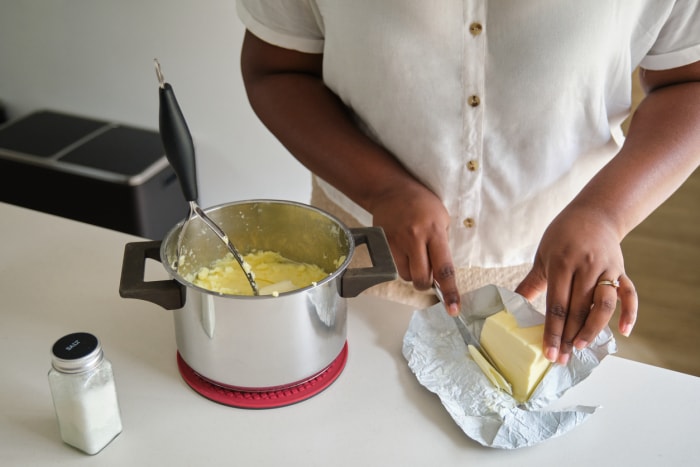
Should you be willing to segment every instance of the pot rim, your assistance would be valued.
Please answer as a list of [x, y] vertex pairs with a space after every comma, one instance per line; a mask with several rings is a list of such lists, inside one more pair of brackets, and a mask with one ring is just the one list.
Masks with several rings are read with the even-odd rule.
[[330, 219], [341, 229], [347, 238], [349, 247], [344, 262], [320, 281], [315, 284], [285, 292], [281, 292], [277, 296], [271, 295], [240, 295], [218, 292], [198, 286], [187, 280], [172, 267], [167, 257], [166, 247], [171, 242], [167, 241], [176, 234], [188, 218], [182, 219], [165, 234], [161, 243], [160, 250], [161, 262], [169, 276], [184, 286], [205, 294], [214, 296], [247, 300], [275, 299], [304, 292], [322, 286], [338, 278], [347, 269], [354, 254], [355, 246], [353, 235], [347, 226], [335, 216], [317, 207], [304, 203], [288, 200], [264, 198], [221, 203], [207, 208], [201, 208], [207, 215], [211, 211], [232, 206], [260, 203], [265, 204], [281, 204], [294, 206], [314, 211]]

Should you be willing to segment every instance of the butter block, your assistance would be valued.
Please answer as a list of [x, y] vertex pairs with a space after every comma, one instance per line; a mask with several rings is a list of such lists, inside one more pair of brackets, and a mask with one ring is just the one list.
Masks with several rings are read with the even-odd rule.
[[512, 387], [504, 377], [493, 367], [476, 347], [472, 345], [468, 345], [468, 350], [472, 358], [477, 364], [482, 371], [495, 387], [504, 391], [511, 395], [512, 395]]
[[512, 386], [512, 395], [519, 402], [526, 402], [530, 397], [532, 392], [550, 366], [550, 362], [544, 357], [542, 350], [542, 340], [544, 329], [544, 324], [523, 328], [519, 327], [515, 316], [505, 310], [486, 318], [480, 337], [481, 346], [496, 366], [498, 370]]

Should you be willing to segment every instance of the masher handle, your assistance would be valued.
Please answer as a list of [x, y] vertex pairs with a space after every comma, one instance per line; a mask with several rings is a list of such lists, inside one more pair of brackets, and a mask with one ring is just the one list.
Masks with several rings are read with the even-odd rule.
[[171, 85], [167, 83], [162, 83], [159, 89], [160, 108], [159, 113], [159, 124], [160, 134], [167, 158], [175, 172], [186, 200], [191, 201], [197, 201], [198, 195], [196, 176], [195, 151], [191, 135]]

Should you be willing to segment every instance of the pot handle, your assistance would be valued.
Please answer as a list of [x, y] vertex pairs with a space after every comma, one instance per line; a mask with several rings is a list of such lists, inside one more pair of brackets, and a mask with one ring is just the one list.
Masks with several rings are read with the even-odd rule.
[[134, 298], [152, 302], [168, 310], [180, 309], [184, 306], [186, 290], [183, 285], [174, 280], [144, 281], [145, 273], [145, 262], [147, 258], [162, 262], [159, 256], [161, 241], [129, 242], [125, 246], [119, 291], [121, 298]]
[[347, 298], [356, 296], [368, 288], [397, 278], [397, 270], [384, 231], [379, 227], [349, 228], [352, 233], [355, 245], [366, 244], [372, 263], [371, 267], [348, 269], [344, 274], [341, 281], [340, 295]]

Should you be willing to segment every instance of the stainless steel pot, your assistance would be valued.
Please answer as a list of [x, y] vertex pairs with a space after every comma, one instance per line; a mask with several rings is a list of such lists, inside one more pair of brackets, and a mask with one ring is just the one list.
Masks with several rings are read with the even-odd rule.
[[[185, 232], [184, 244], [191, 253], [177, 271], [174, 267], [178, 235], [183, 223], [176, 225], [162, 241], [128, 243], [125, 247], [120, 287], [121, 297], [146, 300], [173, 311], [178, 352], [187, 365], [204, 378], [220, 386], [249, 391], [288, 387], [311, 379], [330, 365], [342, 351], [346, 341], [346, 298], [353, 297], [371, 286], [396, 278], [396, 270], [383, 230], [375, 227], [349, 229], [334, 217], [316, 208], [300, 203], [272, 200], [251, 200], [216, 206], [205, 211], [223, 229], [243, 255], [255, 250], [277, 251], [288, 259], [317, 265], [331, 273], [315, 285], [272, 296], [241, 296], [216, 293], [194, 285], [185, 277], [225, 255], [227, 251], [223, 243], [198, 219], [193, 220]], [[144, 281], [146, 258], [160, 261], [172, 279], [164, 281]], [[348, 268], [355, 249], [358, 244], [366, 244], [373, 267]]]

